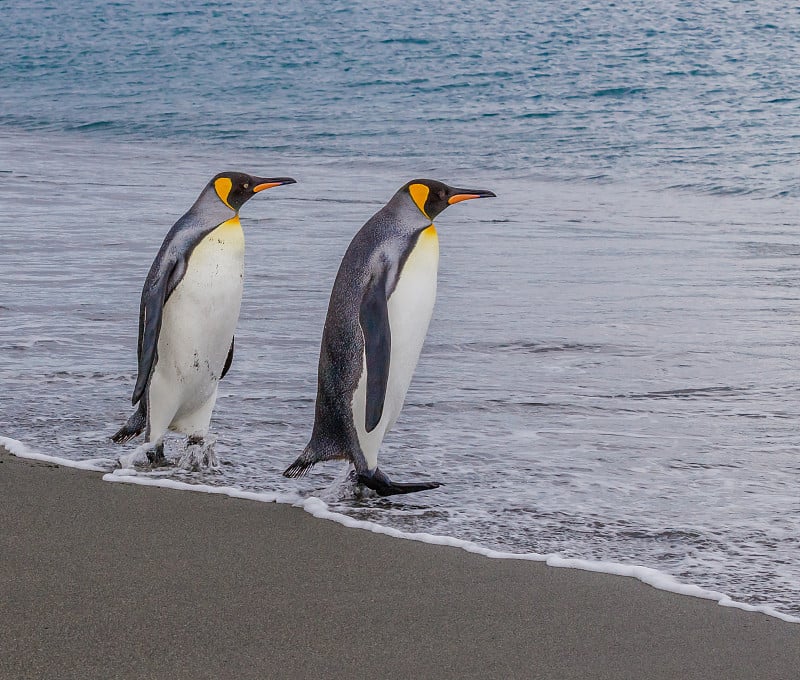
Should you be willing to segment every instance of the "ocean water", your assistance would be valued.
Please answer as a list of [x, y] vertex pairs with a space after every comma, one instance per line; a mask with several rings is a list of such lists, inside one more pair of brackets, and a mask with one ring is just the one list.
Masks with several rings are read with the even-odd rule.
[[[261, 194], [241, 210], [248, 245], [245, 290], [233, 368], [222, 384], [213, 422], [221, 471], [171, 473], [175, 481], [326, 499], [330, 510], [394, 530], [443, 535], [495, 550], [644, 566], [745, 602], [800, 617], [800, 120], [800, 7], [775, 2], [621, 3], [610, 7], [541, 2], [379, 3], [200, 4], [190, 11], [174, 2], [87, 3], [68, 8], [46, 1], [5, 6], [0, 39], [0, 431], [37, 451], [76, 460], [112, 460], [134, 446], [116, 447], [108, 439], [128, 415], [135, 370], [138, 299], [144, 277], [165, 233], [212, 175], [225, 168], [296, 177], [300, 183]], [[435, 492], [385, 499], [339, 499], [331, 491], [342, 464], [322, 464], [300, 481], [279, 476], [304, 446], [312, 425], [317, 356], [327, 300], [339, 261], [352, 235], [407, 179], [420, 176], [494, 190], [499, 198], [454, 205], [437, 219], [441, 242], [440, 295], [404, 413], [382, 447], [380, 466], [399, 482], [422, 477], [446, 483]]]

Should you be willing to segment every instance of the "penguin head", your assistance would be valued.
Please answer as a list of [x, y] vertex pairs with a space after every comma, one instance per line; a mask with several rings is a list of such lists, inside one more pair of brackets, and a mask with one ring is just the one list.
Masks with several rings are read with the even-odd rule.
[[487, 190], [454, 188], [436, 180], [424, 179], [417, 179], [409, 182], [401, 189], [401, 193], [405, 192], [410, 196], [417, 207], [425, 217], [432, 220], [450, 205], [462, 201], [478, 198], [495, 197], [494, 193]]
[[269, 178], [258, 177], [238, 172], [224, 172], [215, 176], [210, 183], [219, 199], [232, 210], [238, 212], [242, 205], [258, 192], [280, 185], [295, 183], [294, 179], [289, 177]]

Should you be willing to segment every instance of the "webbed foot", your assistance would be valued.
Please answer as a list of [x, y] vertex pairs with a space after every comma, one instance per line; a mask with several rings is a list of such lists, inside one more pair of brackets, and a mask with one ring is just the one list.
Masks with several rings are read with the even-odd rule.
[[433, 489], [440, 487], [442, 483], [436, 482], [397, 483], [390, 480], [390, 478], [377, 468], [373, 471], [364, 473], [356, 473], [356, 481], [373, 490], [379, 495], [383, 497], [394, 495], [411, 493]]
[[147, 442], [137, 447], [130, 453], [119, 456], [118, 460], [118, 464], [121, 469], [130, 469], [138, 467], [149, 467], [154, 468], [166, 466], [170, 464], [164, 454], [164, 447], [163, 442], [155, 443]]
[[164, 445], [162, 441], [155, 446], [147, 450], [146, 453], [149, 464], [154, 468], [168, 466], [169, 464], [164, 454]]

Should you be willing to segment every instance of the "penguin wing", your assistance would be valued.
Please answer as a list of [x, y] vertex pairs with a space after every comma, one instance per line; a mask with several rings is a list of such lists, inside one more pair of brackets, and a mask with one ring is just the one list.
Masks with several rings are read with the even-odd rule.
[[157, 347], [161, 326], [164, 305], [182, 278], [186, 270], [186, 258], [174, 255], [172, 249], [162, 249], [151, 267], [143, 288], [140, 306], [138, 346], [138, 375], [131, 402], [135, 404], [142, 398], [157, 359]]
[[233, 359], [234, 354], [234, 350], [235, 336], [231, 339], [231, 344], [222, 372], [220, 376], [220, 380], [225, 377], [231, 366]]
[[372, 431], [378, 424], [382, 416], [389, 374], [391, 347], [391, 335], [387, 301], [387, 285], [388, 270], [384, 269], [379, 275], [373, 277], [368, 285], [360, 304], [359, 319], [364, 339], [364, 350], [366, 359], [367, 383], [365, 426], [367, 432]]

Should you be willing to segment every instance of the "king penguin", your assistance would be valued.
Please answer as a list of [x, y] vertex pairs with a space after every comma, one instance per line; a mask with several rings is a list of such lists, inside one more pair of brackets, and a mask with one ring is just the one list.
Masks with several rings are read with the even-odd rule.
[[283, 473], [287, 477], [301, 477], [317, 462], [334, 459], [346, 459], [353, 463], [355, 480], [383, 496], [421, 491], [438, 487], [439, 482], [395, 483], [377, 467], [379, 446], [399, 415], [421, 351], [435, 302], [439, 253], [438, 235], [433, 220], [448, 206], [465, 200], [496, 196], [490, 191], [453, 188], [435, 180], [417, 179], [407, 183], [356, 234], [343, 257], [331, 294], [320, 351], [315, 419], [311, 438], [303, 452]]
[[230, 368], [234, 349], [234, 332], [238, 319], [243, 290], [244, 236], [239, 219], [239, 208], [257, 193], [276, 186], [295, 183], [291, 177], [261, 178], [238, 172], [224, 172], [212, 178], [193, 205], [169, 230], [146, 278], [141, 296], [138, 342], [138, 375], [132, 398], [133, 405], [139, 405], [127, 422], [112, 438], [117, 443], [125, 442], [145, 431], [148, 458], [152, 464], [164, 463], [163, 437], [168, 429], [187, 435], [191, 444], [204, 445], [217, 395], [218, 384]]

